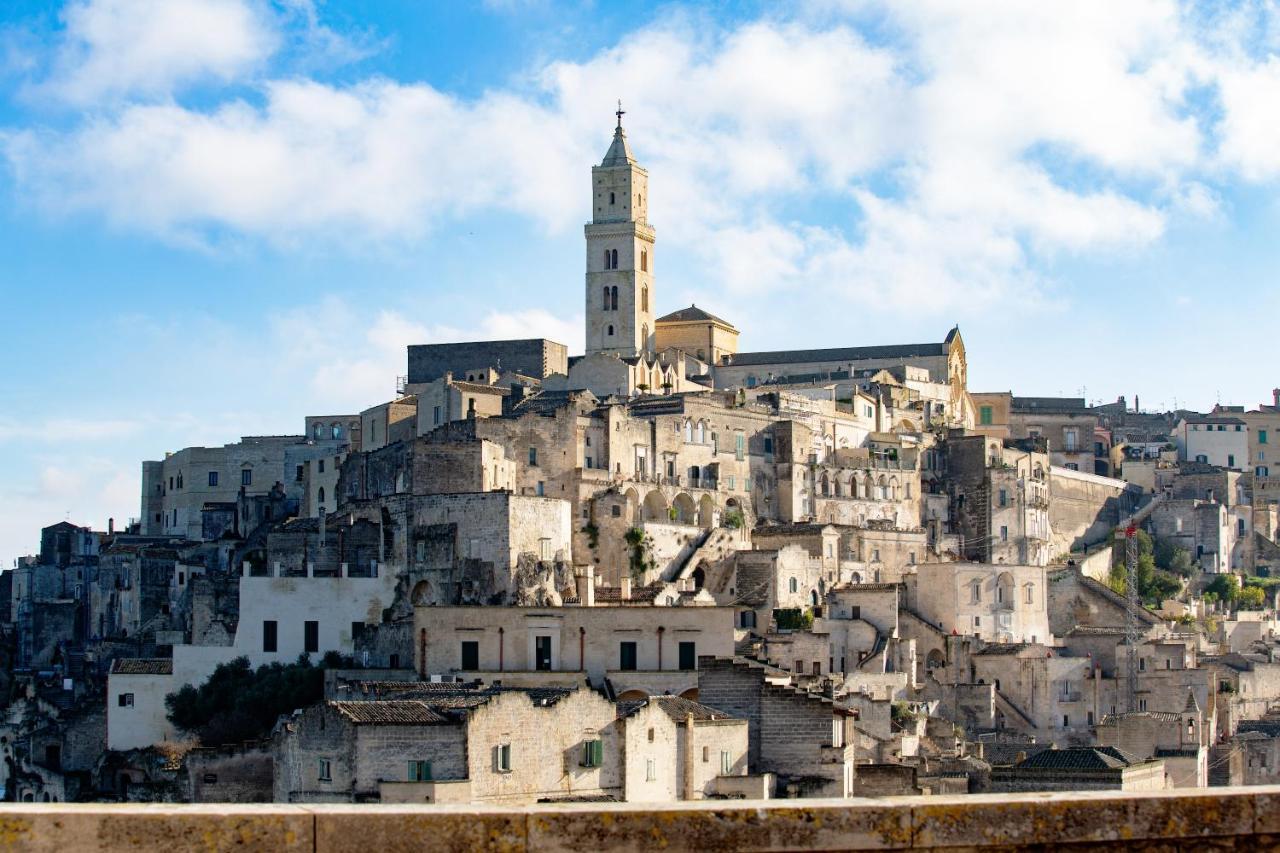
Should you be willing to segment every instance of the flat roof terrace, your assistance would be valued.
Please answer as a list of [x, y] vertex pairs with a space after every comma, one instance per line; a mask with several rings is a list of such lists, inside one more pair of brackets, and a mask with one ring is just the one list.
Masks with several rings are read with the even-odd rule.
[[1095, 792], [835, 800], [706, 801], [681, 804], [577, 804], [506, 807], [501, 806], [8, 804], [0, 805], [0, 850], [47, 851], [306, 851], [310, 853], [392, 853], [427, 850], [580, 851], [587, 850], [939, 850], [1150, 849], [1169, 850], [1272, 849], [1280, 844], [1280, 785], [1145, 793]]

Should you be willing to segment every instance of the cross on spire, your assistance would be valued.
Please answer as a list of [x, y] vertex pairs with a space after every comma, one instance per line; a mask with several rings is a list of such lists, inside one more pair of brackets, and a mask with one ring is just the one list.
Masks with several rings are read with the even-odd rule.
[[617, 129], [621, 130], [622, 126], [621, 123], [622, 117], [626, 112], [622, 109], [621, 100], [619, 99], [617, 103], [618, 104], [618, 108], [616, 112], [617, 118]]

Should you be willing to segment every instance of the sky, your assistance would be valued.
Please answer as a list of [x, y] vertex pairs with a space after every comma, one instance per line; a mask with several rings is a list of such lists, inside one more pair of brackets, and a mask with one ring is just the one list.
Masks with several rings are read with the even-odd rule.
[[1280, 382], [1266, 329], [1280, 310], [1280, 205], [1280, 7], [1274, 2], [1071, 2], [820, 0], [810, 3], [332, 0], [9, 0], [0, 5], [0, 422], [0, 566], [37, 548], [39, 527], [67, 519], [99, 529], [139, 515], [140, 462], [186, 446], [227, 444], [244, 435], [301, 433], [304, 415], [354, 412], [391, 398], [410, 343], [545, 335], [582, 351], [584, 223], [590, 215], [590, 168], [608, 148], [619, 98], [632, 151], [649, 171], [656, 307], [661, 314], [695, 302], [739, 326], [743, 350], [939, 341], [957, 323], [967, 344], [971, 389], [1109, 400], [1139, 395], [1144, 409], [1261, 403]]

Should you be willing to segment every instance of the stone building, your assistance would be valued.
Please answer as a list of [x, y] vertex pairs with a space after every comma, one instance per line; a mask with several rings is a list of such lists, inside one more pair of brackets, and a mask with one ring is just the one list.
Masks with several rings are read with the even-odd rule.
[[777, 797], [848, 797], [853, 795], [855, 771], [854, 727], [857, 714], [823, 695], [774, 681], [764, 665], [739, 658], [721, 658], [701, 661], [699, 672], [699, 701], [748, 722], [748, 772], [755, 774], [771, 773], [776, 777]]
[[1249, 451], [1250, 444], [1248, 426], [1244, 419], [1234, 414], [1217, 413], [1203, 416], [1187, 416], [1178, 422], [1172, 436], [1179, 453], [1180, 460], [1205, 463], [1216, 466], [1233, 469], [1248, 469], [1250, 456]]
[[1082, 398], [1012, 397], [1009, 406], [1009, 436], [1016, 439], [1041, 438], [1045, 440], [1053, 465], [1086, 473], [1095, 473], [1094, 458], [1094, 433], [1098, 423], [1098, 416], [1090, 410]]
[[978, 637], [990, 642], [1012, 643], [1051, 643], [1048, 614], [1046, 569], [1042, 566], [998, 565], [975, 563], [931, 563], [918, 565], [916, 575], [907, 577], [908, 600], [913, 609], [926, 619], [945, 630]]
[[990, 791], [996, 792], [1104, 790], [1139, 791], [1164, 790], [1166, 773], [1163, 760], [1140, 761], [1132, 759], [1113, 747], [1074, 747], [1042, 751], [1010, 767], [992, 767]]
[[1047, 566], [1052, 556], [1050, 518], [1049, 455], [1032, 442], [1029, 449], [1005, 445], [1001, 440], [983, 435], [952, 435], [945, 442], [948, 487], [952, 503], [950, 515], [954, 532], [960, 533], [964, 557], [981, 562]]
[[748, 776], [748, 723], [711, 707], [678, 696], [656, 695], [643, 700], [619, 702], [618, 710], [625, 799], [629, 802], [690, 800], [732, 796], [764, 799], [772, 795], [771, 778], [766, 775]]
[[579, 597], [588, 603], [570, 607], [416, 607], [415, 612], [415, 667], [423, 678], [446, 675], [528, 685], [591, 683], [598, 688], [607, 685], [620, 698], [640, 698], [668, 693], [696, 698], [698, 658], [709, 655], [726, 656], [733, 654], [733, 609], [713, 606], [656, 606], [650, 601], [619, 598], [608, 604], [593, 600], [595, 592]]
[[396, 698], [365, 701], [331, 701], [305, 709], [287, 722], [276, 743], [274, 799], [279, 802], [490, 803], [517, 805], [559, 800], [623, 798], [623, 770], [615, 704], [586, 689], [461, 688], [450, 685], [403, 685]]
[[655, 323], [655, 350], [660, 352], [672, 349], [683, 351], [705, 365], [718, 365], [737, 353], [739, 331], [730, 323], [700, 308], [695, 304], [658, 318]]

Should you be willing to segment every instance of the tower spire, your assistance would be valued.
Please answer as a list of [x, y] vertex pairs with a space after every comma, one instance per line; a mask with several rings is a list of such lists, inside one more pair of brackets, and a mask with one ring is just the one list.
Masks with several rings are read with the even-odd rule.
[[617, 105], [618, 107], [616, 112], [617, 120], [616, 130], [622, 130], [622, 116], [626, 113], [622, 108], [621, 100], [618, 98]]

